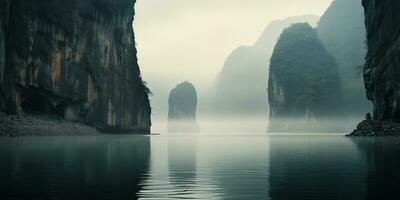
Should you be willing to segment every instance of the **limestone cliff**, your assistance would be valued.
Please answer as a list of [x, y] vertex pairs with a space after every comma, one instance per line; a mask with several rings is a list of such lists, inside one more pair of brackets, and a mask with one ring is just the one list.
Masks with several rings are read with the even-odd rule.
[[4, 69], [5, 71], [6, 53], [6, 35], [9, 19], [9, 5], [10, 1], [1, 1], [0, 4], [0, 109], [3, 110], [6, 108], [5, 95], [1, 88], [5, 87], [3, 85], [2, 87], [5, 78]]
[[374, 108], [374, 119], [380, 121], [388, 120], [386, 121], [400, 122], [400, 62], [399, 58], [400, 52], [400, 16], [399, 12], [400, 6], [400, 1], [394, 0], [363, 0], [363, 4], [365, 11], [365, 22], [367, 30], [367, 41], [368, 49], [364, 71], [365, 84], [367, 91], [367, 97], [373, 102]]
[[186, 82], [182, 82], [184, 83], [179, 84], [173, 89], [171, 91], [169, 97], [168, 103], [169, 107], [168, 118], [168, 131], [172, 132], [189, 131], [198, 131], [199, 129], [196, 121], [197, 103], [197, 93], [195, 88], [192, 83]]
[[268, 93], [270, 108], [270, 117], [269, 132], [291, 132], [314, 131], [312, 132], [339, 131], [336, 126], [330, 126], [335, 123], [327, 124], [322, 122], [329, 123], [331, 118], [339, 117], [342, 112], [342, 101], [340, 81], [337, 64], [333, 56], [328, 53], [319, 39], [315, 30], [307, 24], [299, 23], [292, 26], [284, 30], [278, 41], [271, 58], [268, 89]]
[[2, 0], [0, 4], [0, 26], [1, 30], [0, 39], [0, 100], [1, 110], [11, 114], [23, 112], [34, 113], [55, 114], [63, 117], [69, 121], [83, 122], [104, 131], [150, 131], [150, 107], [148, 99], [148, 90], [142, 81], [136, 55], [135, 40], [132, 26], [135, 0], [74, 0], [70, 1], [52, 0]]
[[339, 73], [342, 82], [343, 98], [344, 105], [347, 115], [358, 120], [364, 117], [366, 113], [371, 112], [372, 106], [366, 97], [364, 83], [362, 73], [362, 67], [365, 62], [366, 47], [365, 42], [366, 38], [366, 34], [364, 22], [364, 12], [361, 4], [361, 0], [334, 0], [330, 6], [321, 18], [318, 24], [317, 32], [326, 49], [336, 58], [339, 68]]
[[366, 62], [363, 73], [367, 96], [369, 100], [373, 102], [373, 119], [368, 115], [367, 119], [358, 125], [357, 129], [350, 135], [357, 136], [386, 136], [390, 135], [400, 136], [400, 62], [399, 58], [400, 52], [400, 15], [398, 11], [400, 8], [400, 2], [395, 0], [388, 0], [384, 1], [374, 0], [362, 0], [365, 12], [365, 22], [367, 33], [367, 42], [368, 50], [366, 58]]

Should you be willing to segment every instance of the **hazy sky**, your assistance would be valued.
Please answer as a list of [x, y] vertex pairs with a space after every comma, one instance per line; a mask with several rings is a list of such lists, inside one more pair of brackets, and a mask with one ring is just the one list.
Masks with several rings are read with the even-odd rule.
[[227, 56], [236, 48], [241, 45], [251, 45], [257, 40], [263, 30], [271, 21], [299, 15], [310, 14], [321, 16], [333, 0], [137, 0], [136, 7], [136, 13], [134, 25], [138, 50], [138, 57], [144, 80], [148, 82], [155, 95], [152, 100], [161, 95], [163, 98], [177, 84], [185, 80], [191, 81], [201, 91], [211, 84], [217, 74], [221, 69]]

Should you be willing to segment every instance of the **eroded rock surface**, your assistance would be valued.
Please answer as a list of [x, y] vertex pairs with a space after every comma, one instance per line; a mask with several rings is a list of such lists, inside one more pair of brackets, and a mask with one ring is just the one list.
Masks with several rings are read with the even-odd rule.
[[133, 131], [148, 132], [150, 128], [150, 107], [148, 99], [148, 90], [142, 81], [136, 55], [135, 40], [132, 26], [135, 0], [74, 0], [70, 1], [54, 0], [1, 0], [0, 5], [0, 99], [1, 110], [10, 114], [27, 113], [56, 114], [70, 121], [78, 121], [105, 131]]
[[392, 135], [393, 131], [398, 132], [398, 123], [400, 123], [400, 61], [399, 57], [400, 53], [400, 16], [399, 12], [400, 6], [400, 2], [395, 0], [388, 0], [384, 1], [376, 0], [362, 0], [365, 12], [365, 23], [367, 31], [367, 42], [368, 50], [366, 58], [366, 63], [364, 69], [364, 77], [367, 94], [368, 99], [372, 101], [374, 107], [373, 118], [374, 121], [363, 121], [351, 135]]
[[351, 136], [400, 136], [400, 123], [391, 122], [387, 121], [380, 122], [375, 120], [364, 120], [364, 121], [360, 123], [357, 127], [357, 129], [353, 131], [350, 135]]
[[379, 121], [388, 120], [396, 122], [400, 122], [400, 62], [399, 58], [400, 52], [400, 16], [399, 12], [400, 6], [400, 2], [395, 0], [388, 0], [384, 1], [374, 0], [363, 0], [363, 5], [365, 9], [367, 33], [367, 40], [368, 50], [364, 72], [365, 83], [367, 90], [367, 97], [374, 103], [374, 119]]

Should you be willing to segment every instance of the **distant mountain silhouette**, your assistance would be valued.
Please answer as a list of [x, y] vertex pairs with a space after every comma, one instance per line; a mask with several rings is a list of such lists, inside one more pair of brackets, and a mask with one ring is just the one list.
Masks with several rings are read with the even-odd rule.
[[335, 0], [321, 18], [318, 24], [317, 31], [320, 38], [326, 48], [337, 60], [339, 67], [339, 72], [342, 83], [344, 105], [348, 115], [352, 117], [363, 118], [365, 114], [372, 111], [372, 105], [367, 99], [365, 93], [365, 89], [362, 72], [362, 67], [365, 62], [366, 47], [364, 43], [366, 39], [366, 31], [364, 21], [364, 12], [361, 4], [361, 0]]

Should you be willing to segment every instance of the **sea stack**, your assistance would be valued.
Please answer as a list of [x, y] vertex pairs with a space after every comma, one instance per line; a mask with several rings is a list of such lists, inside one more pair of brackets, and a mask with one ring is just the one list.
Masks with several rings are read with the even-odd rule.
[[197, 93], [195, 88], [192, 83], [186, 81], [177, 85], [170, 93], [168, 102], [169, 106], [168, 119], [168, 132], [199, 132], [199, 127], [196, 121], [197, 103]]
[[341, 86], [338, 71], [338, 66], [334, 57], [327, 52], [314, 29], [308, 23], [299, 23], [291, 26], [283, 31], [278, 41], [271, 58], [268, 88], [268, 93], [270, 108], [270, 115], [269, 132], [341, 132], [340, 127], [336, 127], [335, 123], [332, 119], [338, 118], [342, 112], [342, 101]]

